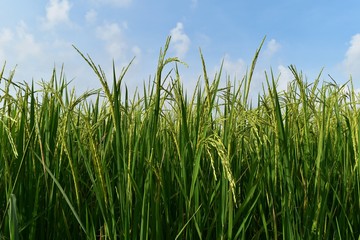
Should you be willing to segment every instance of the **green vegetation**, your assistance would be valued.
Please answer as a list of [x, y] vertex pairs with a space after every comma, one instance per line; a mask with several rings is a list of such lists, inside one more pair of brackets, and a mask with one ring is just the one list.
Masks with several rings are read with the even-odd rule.
[[[211, 80], [207, 74], [202, 54], [203, 74], [192, 96], [184, 92], [178, 70], [179, 59], [166, 57], [170, 39], [160, 53], [157, 71], [153, 83], [144, 86], [144, 94], [131, 97], [123, 83], [127, 67], [118, 76], [114, 69], [112, 82], [108, 82], [103, 71], [87, 56], [81, 55], [100, 80], [103, 89], [86, 92], [79, 97], [69, 90], [62, 71], [59, 75], [54, 69], [51, 81], [41, 83], [40, 90], [35, 90], [34, 84], [13, 82], [13, 71], [8, 78], [4, 76], [4, 67], [0, 73], [3, 88], [0, 95], [0, 239], [357, 239], [360, 233], [360, 165], [360, 111], [357, 106], [359, 99], [350, 83], [340, 86], [334, 82], [319, 84], [321, 75], [311, 84], [307, 83], [300, 72], [291, 66], [294, 78], [287, 91], [277, 92], [276, 79], [272, 73], [263, 75], [267, 82], [255, 108], [249, 102], [249, 88], [260, 47], [246, 76], [239, 82], [228, 82], [226, 87], [220, 87], [221, 69]], [[164, 72], [165, 65], [172, 67], [172, 71]]]

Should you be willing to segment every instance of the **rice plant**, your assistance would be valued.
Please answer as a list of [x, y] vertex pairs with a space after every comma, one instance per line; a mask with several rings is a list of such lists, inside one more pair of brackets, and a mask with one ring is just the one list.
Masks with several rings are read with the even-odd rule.
[[[255, 52], [254, 59], [246, 75], [238, 81], [231, 82], [229, 76], [223, 76], [221, 67], [215, 76], [208, 76], [204, 55], [200, 52], [203, 72], [194, 91], [189, 94], [183, 87], [178, 65], [183, 63], [178, 59], [167, 56], [169, 37], [159, 54], [158, 66], [153, 79], [143, 86], [143, 93], [130, 96], [126, 84], [126, 73], [131, 63], [118, 73], [114, 66], [111, 78], [87, 55], [75, 48], [84, 62], [100, 81], [102, 88], [86, 92], [78, 96], [73, 89], [69, 89], [63, 70], [58, 72], [55, 68], [51, 79], [38, 84], [14, 82], [14, 70], [6, 77], [5, 64], [0, 73], [2, 87], [0, 97], [0, 239], [359, 239], [360, 209], [359, 183], [360, 133], [359, 97], [355, 91], [351, 80], [342, 86], [333, 81], [321, 83], [321, 74], [311, 83], [294, 66], [290, 66], [294, 79], [285, 91], [277, 91], [277, 77], [270, 71], [264, 74], [265, 85], [255, 105], [249, 98], [251, 80], [263, 42]], [[221, 87], [222, 78], [228, 82]]]

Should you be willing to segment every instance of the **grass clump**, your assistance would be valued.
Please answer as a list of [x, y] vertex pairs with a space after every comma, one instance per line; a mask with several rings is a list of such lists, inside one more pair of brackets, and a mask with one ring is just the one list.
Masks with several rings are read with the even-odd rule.
[[[144, 86], [144, 94], [130, 97], [123, 82], [128, 66], [119, 75], [113, 70], [112, 82], [108, 81], [101, 67], [96, 65], [91, 58], [79, 52], [95, 73], [102, 85], [102, 89], [86, 92], [79, 97], [69, 90], [62, 71], [58, 74], [54, 69], [51, 81], [42, 83], [39, 91], [32, 84], [13, 82], [13, 71], [8, 78], [4, 76], [4, 66], [0, 74], [4, 86], [0, 95], [0, 239], [238, 239], [356, 239], [359, 235], [360, 218], [359, 173], [360, 136], [358, 98], [351, 83], [339, 85], [334, 82], [319, 84], [321, 75], [310, 85], [293, 65], [289, 67], [294, 77], [287, 91], [277, 92], [276, 79], [271, 72], [264, 75], [267, 84], [255, 107], [250, 104], [248, 99], [251, 79], [262, 44], [256, 53], [249, 71], [240, 82], [228, 83], [220, 88], [221, 68], [212, 81], [208, 76], [205, 61], [202, 54], [204, 88], [199, 82], [190, 98], [184, 91], [177, 65], [182, 63], [176, 58], [166, 58], [170, 38], [160, 54], [154, 83]], [[166, 65], [173, 66], [171, 72], [163, 72]], [[87, 101], [90, 96], [95, 100]]]

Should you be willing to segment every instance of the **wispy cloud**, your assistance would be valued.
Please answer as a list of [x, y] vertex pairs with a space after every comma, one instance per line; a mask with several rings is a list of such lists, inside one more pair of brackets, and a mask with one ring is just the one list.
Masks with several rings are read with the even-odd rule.
[[141, 58], [142, 52], [140, 47], [138, 46], [133, 46], [132, 49], [132, 53], [134, 58], [135, 56], [135, 60], [134, 62], [135, 64], [139, 63], [139, 59]]
[[0, 30], [0, 61], [7, 60], [6, 57], [11, 56], [11, 59], [17, 62], [22, 62], [30, 57], [34, 58], [39, 57], [42, 53], [42, 47], [40, 43], [36, 41], [34, 35], [30, 33], [25, 23], [22, 20], [16, 27], [15, 29], [4, 28]]
[[264, 52], [265, 56], [269, 57], [269, 58], [273, 56], [274, 54], [278, 52], [278, 51], [281, 47], [281, 44], [276, 41], [275, 39], [272, 39], [267, 43], [266, 48]]
[[0, 35], [0, 43], [1, 45], [4, 44], [8, 43], [13, 38], [13, 34], [11, 30], [8, 28], [3, 28], [2, 30], [1, 28]]
[[196, 8], [198, 5], [198, 0], [191, 0], [191, 8]]
[[69, 14], [71, 7], [71, 5], [68, 0], [50, 0], [46, 8], [46, 16], [44, 20], [44, 24], [45, 28], [52, 28], [57, 25], [63, 23], [69, 23], [70, 21]]
[[109, 0], [107, 1], [115, 5], [122, 7], [129, 6], [132, 2], [132, 0]]
[[98, 4], [106, 4], [115, 6], [120, 7], [126, 7], [130, 5], [133, 1], [134, 0], [94, 0], [92, 1]]
[[15, 50], [19, 58], [19, 60], [23, 60], [29, 57], [36, 57], [40, 55], [42, 51], [42, 49], [41, 44], [35, 41], [33, 34], [32, 34], [28, 32], [26, 24], [24, 22], [20, 22], [20, 23], [16, 30], [18, 38], [18, 42], [15, 45]]
[[342, 63], [343, 70], [344, 70], [346, 74], [350, 74], [354, 77], [360, 77], [360, 32], [352, 37], [349, 48], [347, 50], [345, 56], [345, 58]]
[[8, 46], [13, 38], [13, 32], [8, 28], [4, 28], [0, 30], [0, 64], [4, 64], [1, 62], [4, 61], [6, 56], [5, 51]]
[[286, 67], [282, 65], [279, 65], [278, 67], [279, 77], [277, 89], [279, 91], [287, 90], [288, 86], [289, 83], [294, 80], [294, 77], [292, 73], [289, 68]]
[[173, 47], [175, 51], [176, 56], [180, 58], [183, 58], [186, 54], [189, 48], [190, 44], [190, 39], [186, 33], [184, 31], [184, 27], [182, 23], [180, 22], [178, 22], [175, 28], [171, 29], [170, 34], [172, 38], [171, 44]]
[[102, 25], [97, 27], [96, 31], [96, 35], [98, 39], [102, 40], [105, 44], [105, 49], [109, 56], [116, 60], [127, 61], [135, 55], [139, 58], [141, 53], [141, 49], [137, 46], [133, 46], [127, 42], [124, 32], [128, 27], [127, 23], [123, 22], [122, 24], [114, 23], [105, 23]]
[[226, 54], [223, 60], [223, 72], [232, 78], [236, 78], [237, 80], [241, 80], [244, 75], [245, 75], [247, 66], [246, 62], [242, 59], [240, 58], [236, 60], [232, 60], [230, 56], [231, 55]]
[[106, 50], [109, 55], [116, 59], [124, 55], [127, 48], [127, 45], [124, 39], [121, 27], [116, 23], [105, 23], [104, 25], [97, 27], [96, 32], [97, 37], [102, 40], [105, 41], [106, 46]]
[[85, 15], [85, 19], [88, 23], [92, 23], [96, 22], [97, 18], [97, 14], [98, 15], [96, 11], [93, 9], [89, 10], [88, 13], [87, 11]]

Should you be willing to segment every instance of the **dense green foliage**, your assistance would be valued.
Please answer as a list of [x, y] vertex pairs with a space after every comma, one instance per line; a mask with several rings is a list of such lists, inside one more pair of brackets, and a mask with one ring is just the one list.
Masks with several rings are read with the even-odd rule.
[[[123, 81], [127, 68], [118, 76], [114, 67], [113, 81], [108, 83], [105, 74], [88, 56], [81, 55], [98, 77], [103, 86], [102, 90], [86, 92], [78, 98], [73, 91], [69, 91], [62, 72], [58, 76], [55, 69], [51, 81], [42, 83], [39, 90], [26, 83], [14, 83], [12, 75], [4, 77], [4, 67], [0, 73], [3, 88], [0, 97], [0, 239], [257, 239], [357, 239], [360, 233], [359, 157], [360, 153], [360, 114], [357, 104], [359, 100], [351, 84], [340, 86], [334, 83], [324, 83], [319, 87], [320, 76], [310, 85], [294, 67], [290, 67], [294, 77], [287, 91], [278, 92], [273, 74], [264, 74], [267, 84], [255, 107], [248, 103], [249, 87], [260, 47], [256, 52], [252, 65], [243, 80], [220, 87], [221, 71], [209, 80], [202, 54], [203, 76], [191, 97], [183, 90], [177, 64], [183, 64], [176, 58], [166, 58], [169, 40], [160, 54], [157, 71], [153, 83], [144, 86], [144, 94], [130, 97]], [[173, 68], [169, 73], [163, 71], [166, 64]], [[92, 95], [93, 101], [87, 100]]]

